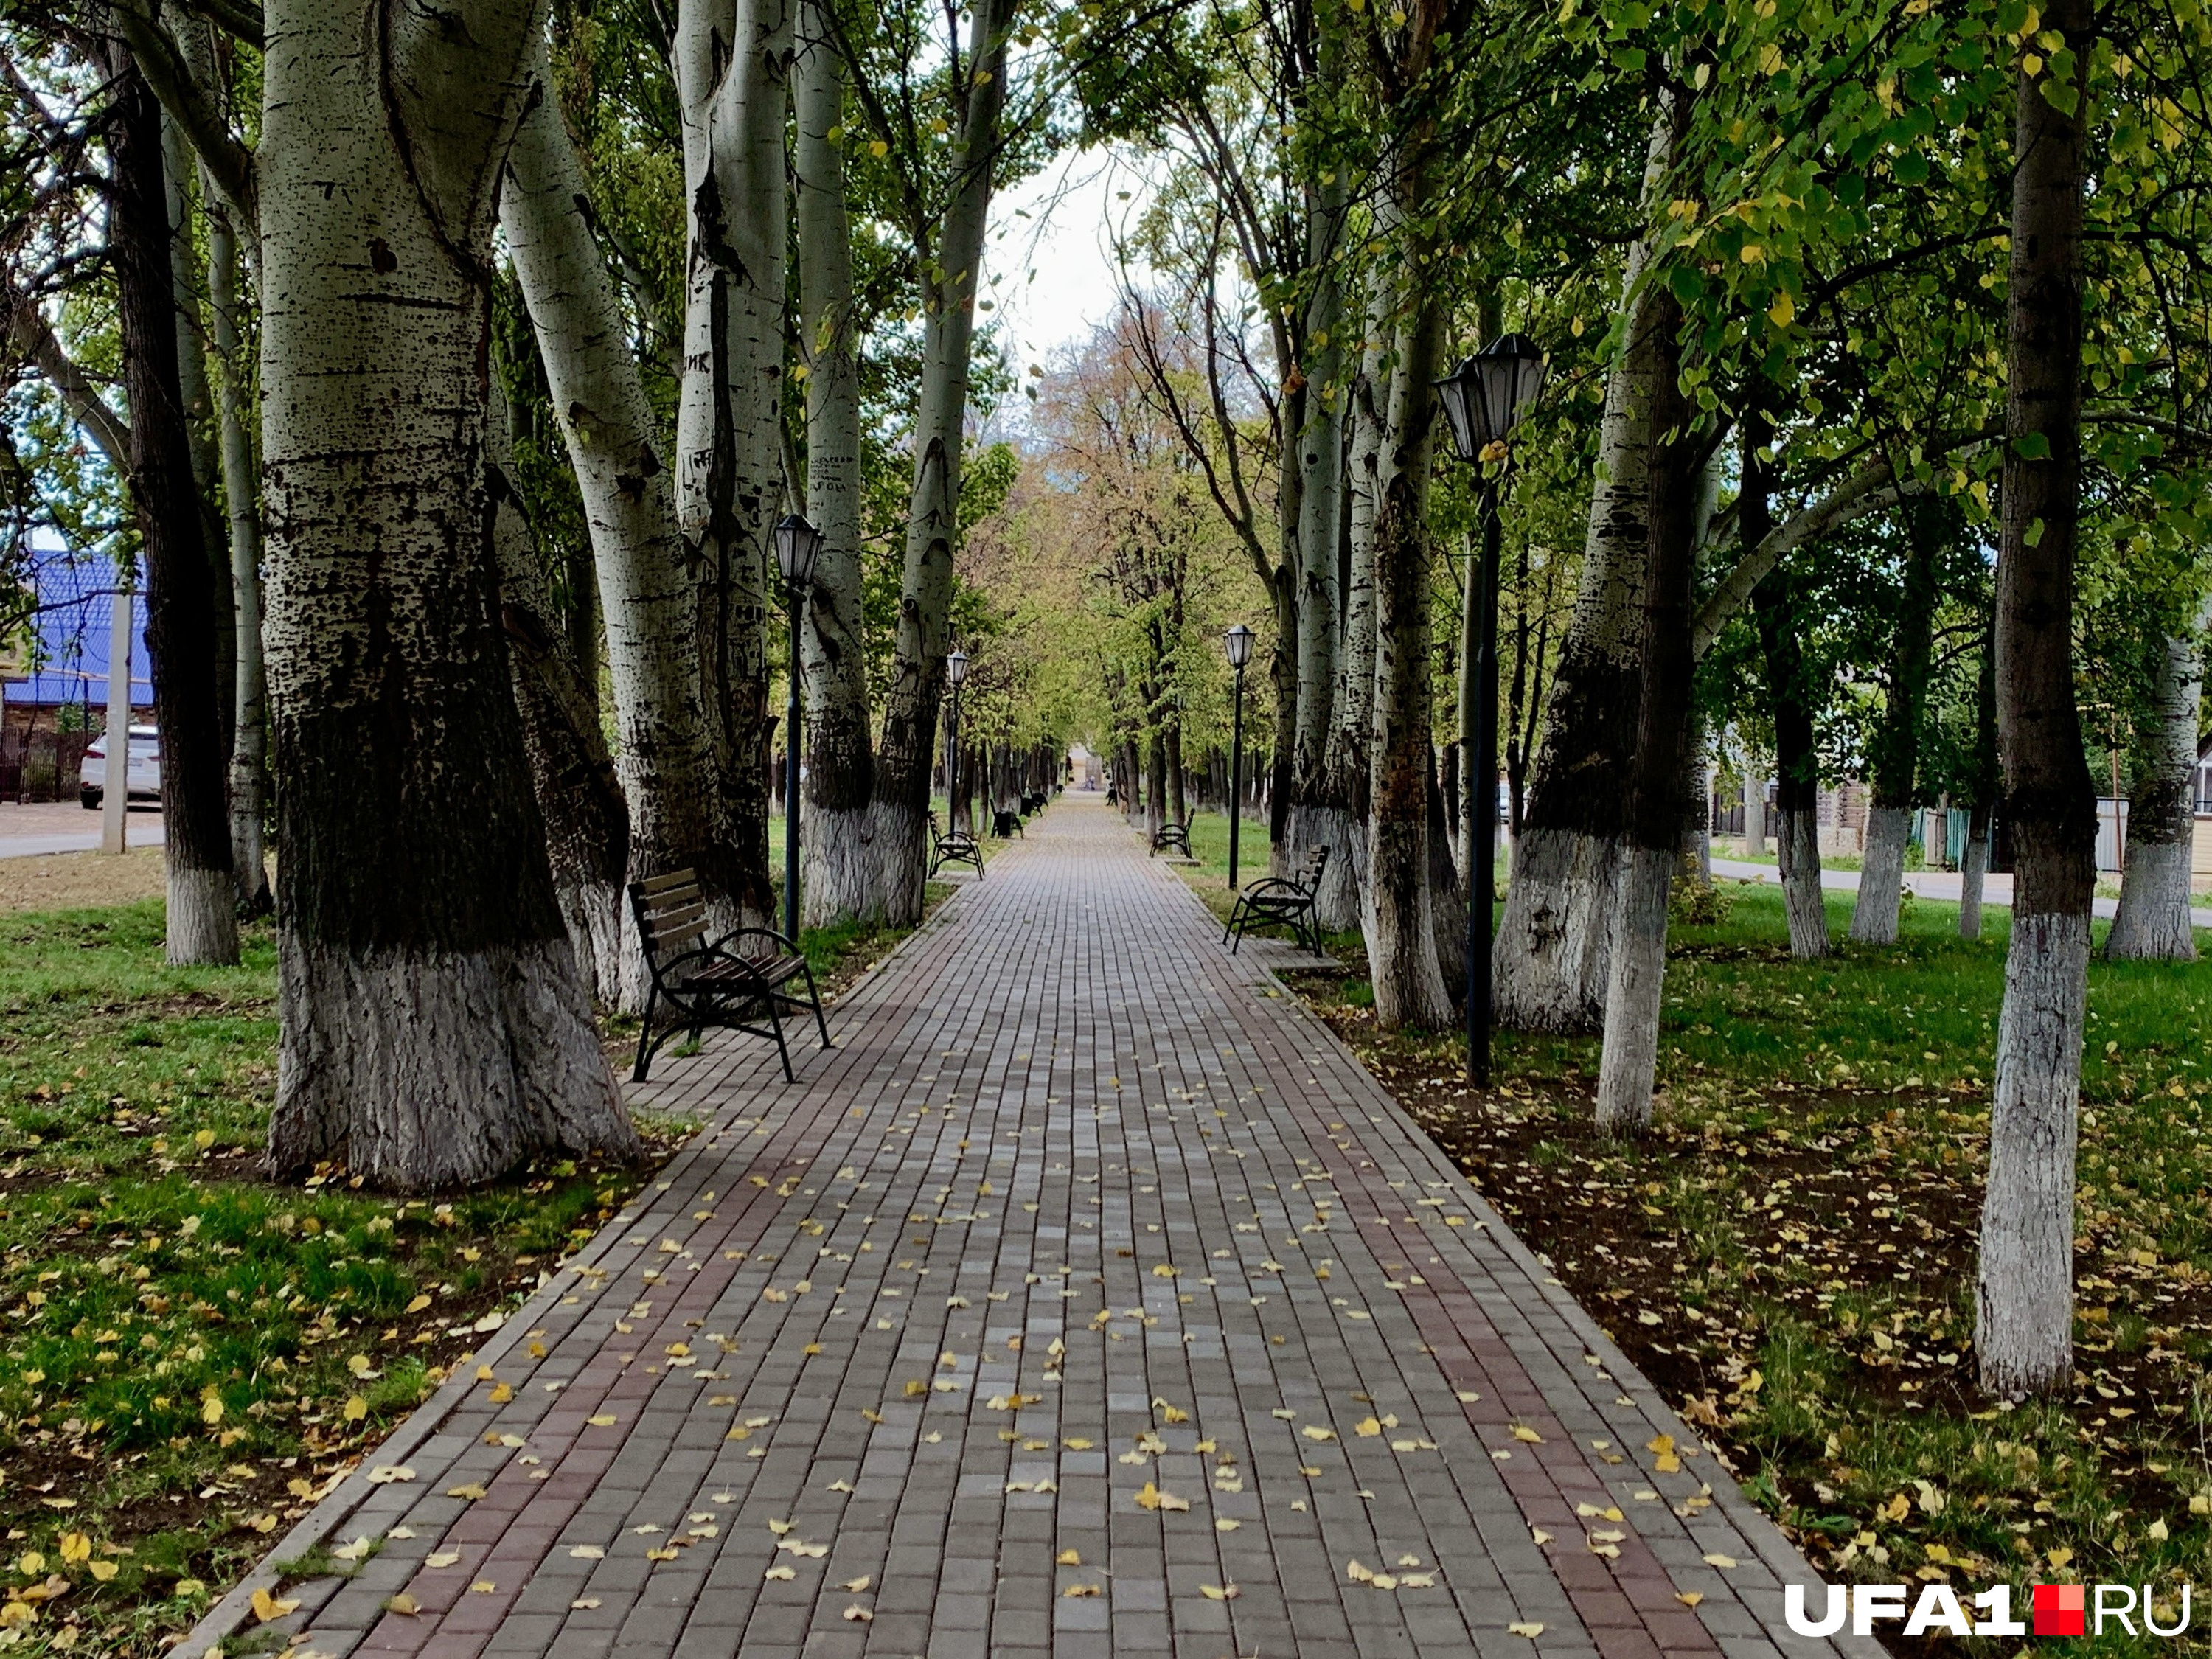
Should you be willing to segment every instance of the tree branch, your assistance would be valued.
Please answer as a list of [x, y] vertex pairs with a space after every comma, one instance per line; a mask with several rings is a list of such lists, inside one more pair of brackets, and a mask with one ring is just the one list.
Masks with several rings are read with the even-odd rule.
[[77, 422], [117, 469], [128, 472], [131, 437], [129, 425], [104, 403], [82, 368], [69, 356], [34, 301], [9, 294], [9, 347], [38, 370], [53, 387]]
[[141, 72], [193, 147], [210, 178], [234, 210], [234, 221], [250, 239], [258, 267], [258, 227], [257, 178], [252, 152], [234, 136], [210, 91], [194, 74], [179, 45], [152, 15], [140, 9], [142, 0], [115, 0], [112, 11]]
[[1896, 503], [1905, 495], [1923, 493], [1924, 486], [1895, 483], [1887, 460], [1876, 460], [1860, 469], [1825, 497], [1776, 527], [1736, 563], [1700, 607], [1692, 623], [1692, 655], [1702, 658], [1730, 618], [1744, 605], [1760, 580], [1792, 550], [1848, 522]]

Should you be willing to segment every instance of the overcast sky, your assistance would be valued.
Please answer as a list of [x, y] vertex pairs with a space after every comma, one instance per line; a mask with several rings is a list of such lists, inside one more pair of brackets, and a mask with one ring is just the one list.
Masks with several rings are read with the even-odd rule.
[[987, 276], [1004, 273], [991, 297], [997, 301], [1016, 374], [1024, 378], [1030, 363], [1048, 363], [1056, 348], [1081, 339], [1110, 315], [1116, 295], [1108, 226], [1124, 222], [1145, 197], [1141, 179], [1109, 150], [1092, 150], [1066, 154], [1047, 169], [998, 198], [993, 206], [993, 240], [987, 252]]

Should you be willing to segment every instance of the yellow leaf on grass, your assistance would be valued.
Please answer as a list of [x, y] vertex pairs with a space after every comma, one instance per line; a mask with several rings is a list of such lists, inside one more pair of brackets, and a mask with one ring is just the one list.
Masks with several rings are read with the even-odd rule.
[[406, 1306], [405, 1312], [410, 1315], [422, 1311], [430, 1305], [431, 1298], [428, 1295], [417, 1293]]
[[118, 1575], [118, 1565], [112, 1560], [102, 1559], [91, 1562], [88, 1569], [92, 1577], [97, 1582], [105, 1583], [111, 1581]]
[[77, 1532], [69, 1532], [63, 1534], [59, 1541], [60, 1553], [64, 1562], [73, 1565], [80, 1564], [88, 1559], [92, 1552], [91, 1540], [86, 1534]]
[[368, 1404], [363, 1397], [356, 1395], [349, 1397], [344, 1403], [342, 1412], [343, 1419], [349, 1422], [358, 1422], [364, 1419], [368, 1412]]

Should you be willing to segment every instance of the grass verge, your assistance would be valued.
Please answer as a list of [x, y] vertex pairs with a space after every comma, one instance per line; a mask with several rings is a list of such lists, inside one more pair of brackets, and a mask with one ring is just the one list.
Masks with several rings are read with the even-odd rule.
[[[161, 901], [0, 916], [0, 1644], [24, 1651], [157, 1655], [417, 1404], [663, 1164], [695, 1126], [641, 1114], [651, 1153], [639, 1166], [547, 1158], [485, 1188], [403, 1200], [357, 1190], [341, 1169], [320, 1170], [301, 1188], [269, 1182], [257, 1167], [276, 1068], [275, 944], [266, 923], [247, 929], [238, 968], [171, 969], [163, 964]], [[805, 939], [827, 994], [891, 949], [899, 933], [842, 928]]]
[[[1955, 906], [1909, 900], [1898, 945], [1875, 949], [1843, 942], [1849, 896], [1829, 900], [1837, 955], [1810, 964], [1789, 957], [1778, 892], [1723, 884], [1724, 916], [1676, 929], [1670, 950], [1656, 1124], [1647, 1137], [1616, 1144], [1589, 1125], [1598, 1042], [1500, 1034], [1493, 1090], [1471, 1091], [1454, 1036], [1376, 1030], [1358, 941], [1340, 951], [1343, 973], [1299, 975], [1298, 989], [1457, 1162], [1829, 1577], [1958, 1583], [2107, 1581], [2145, 1587], [2161, 1626], [2179, 1616], [2183, 1589], [2211, 1567], [2212, 1236], [2207, 1022], [2212, 1012], [2212, 963], [2094, 963], [2091, 969], [2075, 1243], [2078, 1371], [2064, 1397], [2035, 1403], [1985, 1398], [1974, 1383], [1974, 1272], [2008, 913], [1991, 911], [1982, 941], [1958, 939]], [[2096, 1645], [2100, 1654], [2159, 1648], [2113, 1626]]]

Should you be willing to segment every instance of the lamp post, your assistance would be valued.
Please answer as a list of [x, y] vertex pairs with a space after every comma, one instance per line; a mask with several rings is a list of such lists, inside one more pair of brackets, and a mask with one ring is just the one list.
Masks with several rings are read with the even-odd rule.
[[1481, 480], [1481, 556], [1469, 558], [1462, 631], [1462, 749], [1468, 802], [1468, 872], [1466, 1007], [1468, 1078], [1477, 1087], [1490, 1083], [1492, 1020], [1492, 922], [1496, 825], [1497, 612], [1500, 538], [1498, 490], [1507, 459], [1504, 441], [1523, 412], [1540, 392], [1549, 365], [1540, 349], [1523, 334], [1500, 337], [1436, 384], [1456, 453], [1463, 462], [1476, 465], [1495, 459], [1501, 465]]
[[1224, 638], [1224, 650], [1234, 676], [1231, 807], [1231, 829], [1227, 884], [1231, 892], [1237, 889], [1241, 813], [1242, 713], [1245, 669], [1249, 659], [1255, 636], [1253, 630], [1241, 622], [1226, 629]]
[[961, 690], [969, 668], [969, 658], [957, 647], [949, 653], [945, 662], [946, 682], [952, 696], [947, 732], [948, 834], [957, 829], [957, 813], [960, 799], [957, 793], [958, 726]]
[[824, 538], [823, 532], [798, 514], [786, 514], [773, 528], [771, 534], [778, 570], [786, 585], [790, 623], [789, 694], [787, 719], [786, 838], [784, 900], [785, 933], [795, 945], [798, 936], [799, 865], [801, 806], [802, 624], [817, 560]]

